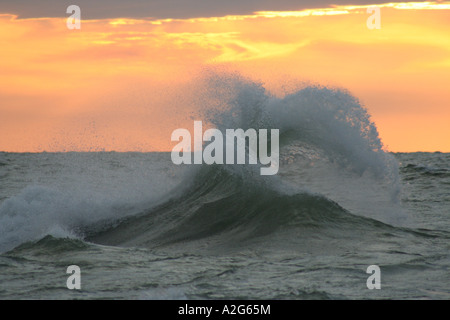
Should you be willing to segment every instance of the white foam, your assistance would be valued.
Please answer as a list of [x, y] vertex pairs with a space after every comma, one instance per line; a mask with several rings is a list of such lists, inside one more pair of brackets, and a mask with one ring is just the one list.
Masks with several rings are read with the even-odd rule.
[[[0, 205], [0, 253], [11, 249], [23, 242], [37, 240], [48, 234], [60, 237], [82, 237], [83, 228], [101, 221], [113, 220], [141, 212], [175, 195], [172, 190], [182, 181], [184, 174], [178, 171], [179, 176], [170, 171], [172, 167], [169, 155], [138, 155], [134, 154], [110, 155], [99, 158], [99, 154], [73, 154], [52, 155], [45, 161], [46, 165], [30, 157], [30, 161], [36, 161], [28, 174], [37, 178], [41, 182], [33, 182], [24, 187], [19, 193], [3, 201]], [[49, 164], [53, 168], [51, 173], [44, 174], [40, 171]], [[151, 159], [141, 160], [146, 157]]]

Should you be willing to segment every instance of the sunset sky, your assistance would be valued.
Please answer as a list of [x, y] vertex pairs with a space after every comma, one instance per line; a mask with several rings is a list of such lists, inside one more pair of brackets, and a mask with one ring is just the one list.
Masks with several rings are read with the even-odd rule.
[[[69, 30], [66, 25], [68, 5], [78, 2], [52, 1], [2, 1], [0, 6], [0, 151], [19, 152], [64, 151], [169, 151], [173, 145], [169, 135], [188, 117], [189, 107], [183, 104], [184, 84], [191, 82], [202, 69], [218, 67], [238, 72], [244, 76], [259, 81], [274, 94], [280, 94], [284, 85], [291, 83], [312, 83], [348, 89], [367, 108], [377, 126], [386, 149], [393, 152], [434, 151], [450, 152], [450, 1], [385, 3], [378, 1], [354, 1], [348, 6], [345, 1], [243, 1], [237, 2], [188, 0], [166, 1], [98, 1], [95, 6], [86, 1], [78, 1], [82, 18], [80, 30]], [[371, 15], [366, 8], [376, 2], [381, 11], [381, 28], [370, 30], [365, 23]]]

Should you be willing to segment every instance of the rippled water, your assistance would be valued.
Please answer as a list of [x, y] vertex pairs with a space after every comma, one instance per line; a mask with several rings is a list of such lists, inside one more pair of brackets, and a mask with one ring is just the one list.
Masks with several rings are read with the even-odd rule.
[[[364, 209], [361, 194], [354, 194], [355, 202], [345, 193], [321, 188], [321, 181], [308, 180], [312, 190], [276, 192], [269, 186], [253, 184], [246, 178], [215, 167], [193, 168], [172, 166], [169, 154], [113, 153], [15, 154], [0, 153], [0, 248], [0, 299], [61, 299], [86, 298], [155, 299], [450, 299], [450, 154], [434, 153], [394, 154], [399, 163], [401, 203], [393, 203], [391, 213], [388, 204], [366, 200], [368, 204], [379, 203], [378, 208], [385, 214], [372, 216], [375, 208]], [[381, 290], [369, 290], [366, 285], [368, 265], [379, 265], [381, 270]], [[67, 290], [68, 265], [78, 265], [81, 270], [81, 290]], [[294, 184], [295, 170], [286, 165], [280, 175], [288, 185]], [[394, 223], [378, 218], [396, 214], [401, 210], [402, 219]]]

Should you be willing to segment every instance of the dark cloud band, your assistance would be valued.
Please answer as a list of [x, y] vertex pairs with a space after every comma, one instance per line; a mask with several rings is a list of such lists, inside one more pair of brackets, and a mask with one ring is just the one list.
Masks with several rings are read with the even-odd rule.
[[173, 18], [179, 19], [231, 15], [248, 14], [259, 11], [299, 10], [303, 9], [328, 7], [333, 4], [339, 5], [352, 4], [373, 4], [400, 1], [376, 0], [296, 0], [173, 0], [133, 0], [127, 1], [117, 0], [0, 0], [0, 13], [9, 13], [17, 15], [21, 18], [54, 17], [67, 17], [66, 8], [70, 5], [79, 5], [82, 11], [82, 19], [94, 19], [127, 17], [128, 18], [145, 18], [149, 17], [157, 19]]

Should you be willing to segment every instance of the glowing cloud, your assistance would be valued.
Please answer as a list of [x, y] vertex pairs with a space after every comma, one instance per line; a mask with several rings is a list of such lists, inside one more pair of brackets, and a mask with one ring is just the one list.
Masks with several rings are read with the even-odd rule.
[[[249, 15], [232, 15], [191, 19], [126, 19], [82, 20], [82, 30], [67, 30], [65, 18], [18, 19], [12, 14], [0, 14], [0, 150], [17, 151], [104, 150], [170, 150], [170, 133], [174, 127], [183, 127], [182, 120], [190, 112], [181, 105], [174, 106], [170, 96], [176, 96], [180, 85], [193, 80], [193, 75], [204, 66], [223, 66], [260, 81], [275, 94], [283, 95], [287, 79], [340, 86], [348, 89], [366, 105], [373, 117], [388, 148], [395, 151], [435, 150], [450, 151], [450, 125], [450, 93], [448, 89], [450, 82], [450, 21], [448, 17], [450, 2], [411, 2], [378, 4], [381, 10], [381, 30], [367, 30], [368, 6], [340, 6], [294, 11], [262, 11]], [[415, 145], [407, 137], [417, 135], [417, 128], [423, 128], [423, 139], [414, 139]]]

